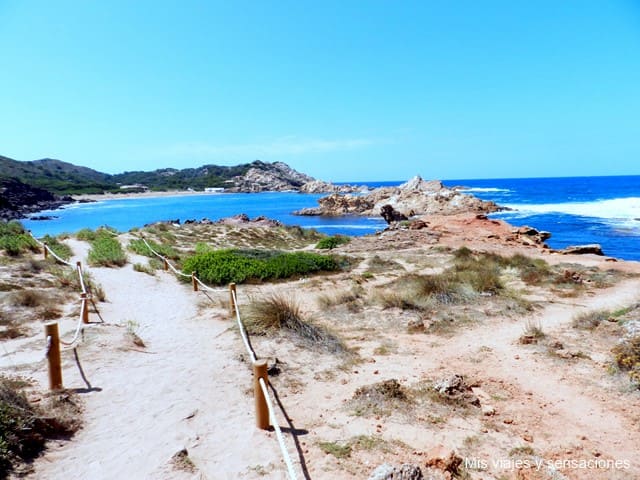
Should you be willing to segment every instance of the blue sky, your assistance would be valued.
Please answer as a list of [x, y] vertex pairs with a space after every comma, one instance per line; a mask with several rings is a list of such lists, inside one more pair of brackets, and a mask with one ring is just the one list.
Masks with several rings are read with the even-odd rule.
[[299, 170], [327, 181], [403, 180], [415, 175], [444, 179], [640, 174], [640, 3], [630, 0], [590, 1], [321, 1], [58, 1], [0, 0], [0, 154], [23, 161], [51, 157], [112, 173], [168, 167], [185, 168], [209, 163], [231, 165], [255, 160], [284, 161]]

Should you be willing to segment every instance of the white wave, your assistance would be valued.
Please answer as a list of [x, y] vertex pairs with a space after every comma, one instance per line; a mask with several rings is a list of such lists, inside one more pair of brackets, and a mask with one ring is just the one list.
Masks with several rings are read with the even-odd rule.
[[[628, 221], [638, 221], [640, 218], [640, 197], [630, 197], [626, 198], [619, 198], [586, 202], [573, 202], [538, 204], [505, 204], [505, 206], [514, 210], [522, 214], [535, 214], [556, 213], [613, 220]], [[510, 212], [504, 212], [506, 215]]]
[[460, 189], [466, 192], [475, 192], [479, 193], [488, 192], [512, 192], [512, 190], [508, 189], [499, 188], [491, 187], [463, 187]]

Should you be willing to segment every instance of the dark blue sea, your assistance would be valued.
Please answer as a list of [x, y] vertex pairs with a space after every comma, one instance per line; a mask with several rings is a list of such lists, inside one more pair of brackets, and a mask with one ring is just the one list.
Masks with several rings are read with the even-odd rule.
[[[600, 244], [607, 255], [629, 260], [640, 260], [640, 176], [464, 180], [444, 180], [446, 186], [465, 186], [466, 192], [512, 209], [491, 215], [518, 226], [527, 225], [551, 232], [553, 237], [547, 242], [552, 248], [562, 248], [570, 245], [596, 243]], [[208, 194], [170, 197], [118, 199], [74, 205], [58, 210], [38, 213], [58, 217], [47, 221], [24, 220], [25, 225], [37, 236], [76, 231], [84, 227], [96, 228], [102, 225], [109, 225], [122, 231], [156, 221], [172, 219], [217, 219], [245, 212], [250, 217], [263, 215], [289, 224], [312, 228], [330, 234], [364, 235], [383, 229], [386, 224], [379, 218], [364, 218], [356, 217], [330, 218], [293, 216], [291, 212], [305, 207], [314, 206], [321, 195], [290, 193], [258, 193], [254, 194]], [[398, 185], [403, 182], [355, 182], [370, 187]]]

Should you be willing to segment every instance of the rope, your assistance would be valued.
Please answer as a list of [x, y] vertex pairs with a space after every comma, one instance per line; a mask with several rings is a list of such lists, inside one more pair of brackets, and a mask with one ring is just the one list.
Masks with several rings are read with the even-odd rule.
[[182, 276], [186, 278], [190, 278], [191, 276], [192, 275], [185, 274], [182, 272], [178, 270], [169, 262], [167, 258], [154, 250], [149, 244], [143, 236], [142, 238], [143, 242], [152, 253], [164, 261], [167, 265], [174, 273], [174, 274]]
[[[286, 447], [282, 433], [276, 417], [269, 393], [264, 379], [260, 378], [259, 383], [266, 401], [269, 413], [270, 421], [274, 428], [279, 445], [283, 455], [290, 479], [295, 480], [297, 479], [290, 456]], [[236, 318], [243, 342], [253, 362], [257, 360], [256, 354], [251, 347], [248, 340], [247, 334], [241, 319], [236, 293], [233, 289], [232, 292], [236, 314]]]
[[83, 294], [87, 293], [86, 287], [84, 281], [82, 269], [80, 264], [77, 264], [76, 268], [78, 275], [81, 288]]
[[198, 277], [194, 276], [193, 277], [198, 284], [204, 289], [211, 292], [226, 292], [226, 289], [223, 288], [215, 289], [212, 288], [203, 283]]
[[241, 319], [237, 299], [236, 293], [232, 290], [232, 294], [234, 302], [236, 314], [236, 318], [241, 335], [244, 344], [251, 358], [252, 362], [255, 362], [257, 359], [257, 357], [250, 345], [248, 339], [244, 326]]
[[78, 338], [80, 331], [81, 331], [82, 321], [86, 307], [86, 299], [82, 299], [81, 308], [79, 319], [77, 325], [73, 339], [69, 342], [64, 341], [60, 337], [60, 343], [66, 346], [70, 346], [74, 345]]
[[71, 267], [73, 267], [73, 264], [63, 259], [54, 252], [48, 245], [44, 244], [43, 243], [44, 248], [59, 262]]
[[297, 479], [292, 462], [285, 444], [283, 436], [274, 411], [273, 407], [266, 384], [263, 378], [259, 378], [259, 383], [267, 404], [270, 420], [274, 428], [279, 445], [285, 461], [290, 479], [295, 480]]

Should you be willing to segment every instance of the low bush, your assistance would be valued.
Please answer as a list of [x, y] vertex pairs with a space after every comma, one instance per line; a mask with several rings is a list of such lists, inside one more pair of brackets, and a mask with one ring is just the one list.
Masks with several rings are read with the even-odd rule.
[[325, 237], [318, 241], [315, 248], [320, 249], [328, 249], [330, 250], [339, 246], [350, 242], [350, 237], [342, 235], [335, 235], [333, 236]]
[[228, 249], [198, 253], [186, 259], [183, 264], [183, 271], [188, 274], [195, 271], [202, 281], [212, 284], [226, 284], [231, 282], [240, 283], [248, 281], [259, 281], [289, 278], [296, 275], [304, 275], [324, 271], [336, 271], [342, 267], [334, 257], [306, 252], [295, 252], [291, 253], [263, 250], [246, 250]]
[[4, 251], [7, 255], [14, 256], [18, 256], [29, 251], [36, 252], [41, 249], [33, 237], [26, 231], [21, 223], [17, 221], [0, 221], [0, 250]]
[[624, 339], [613, 348], [612, 350], [617, 366], [622, 370], [629, 371], [630, 377], [640, 388], [640, 335], [636, 335]]

